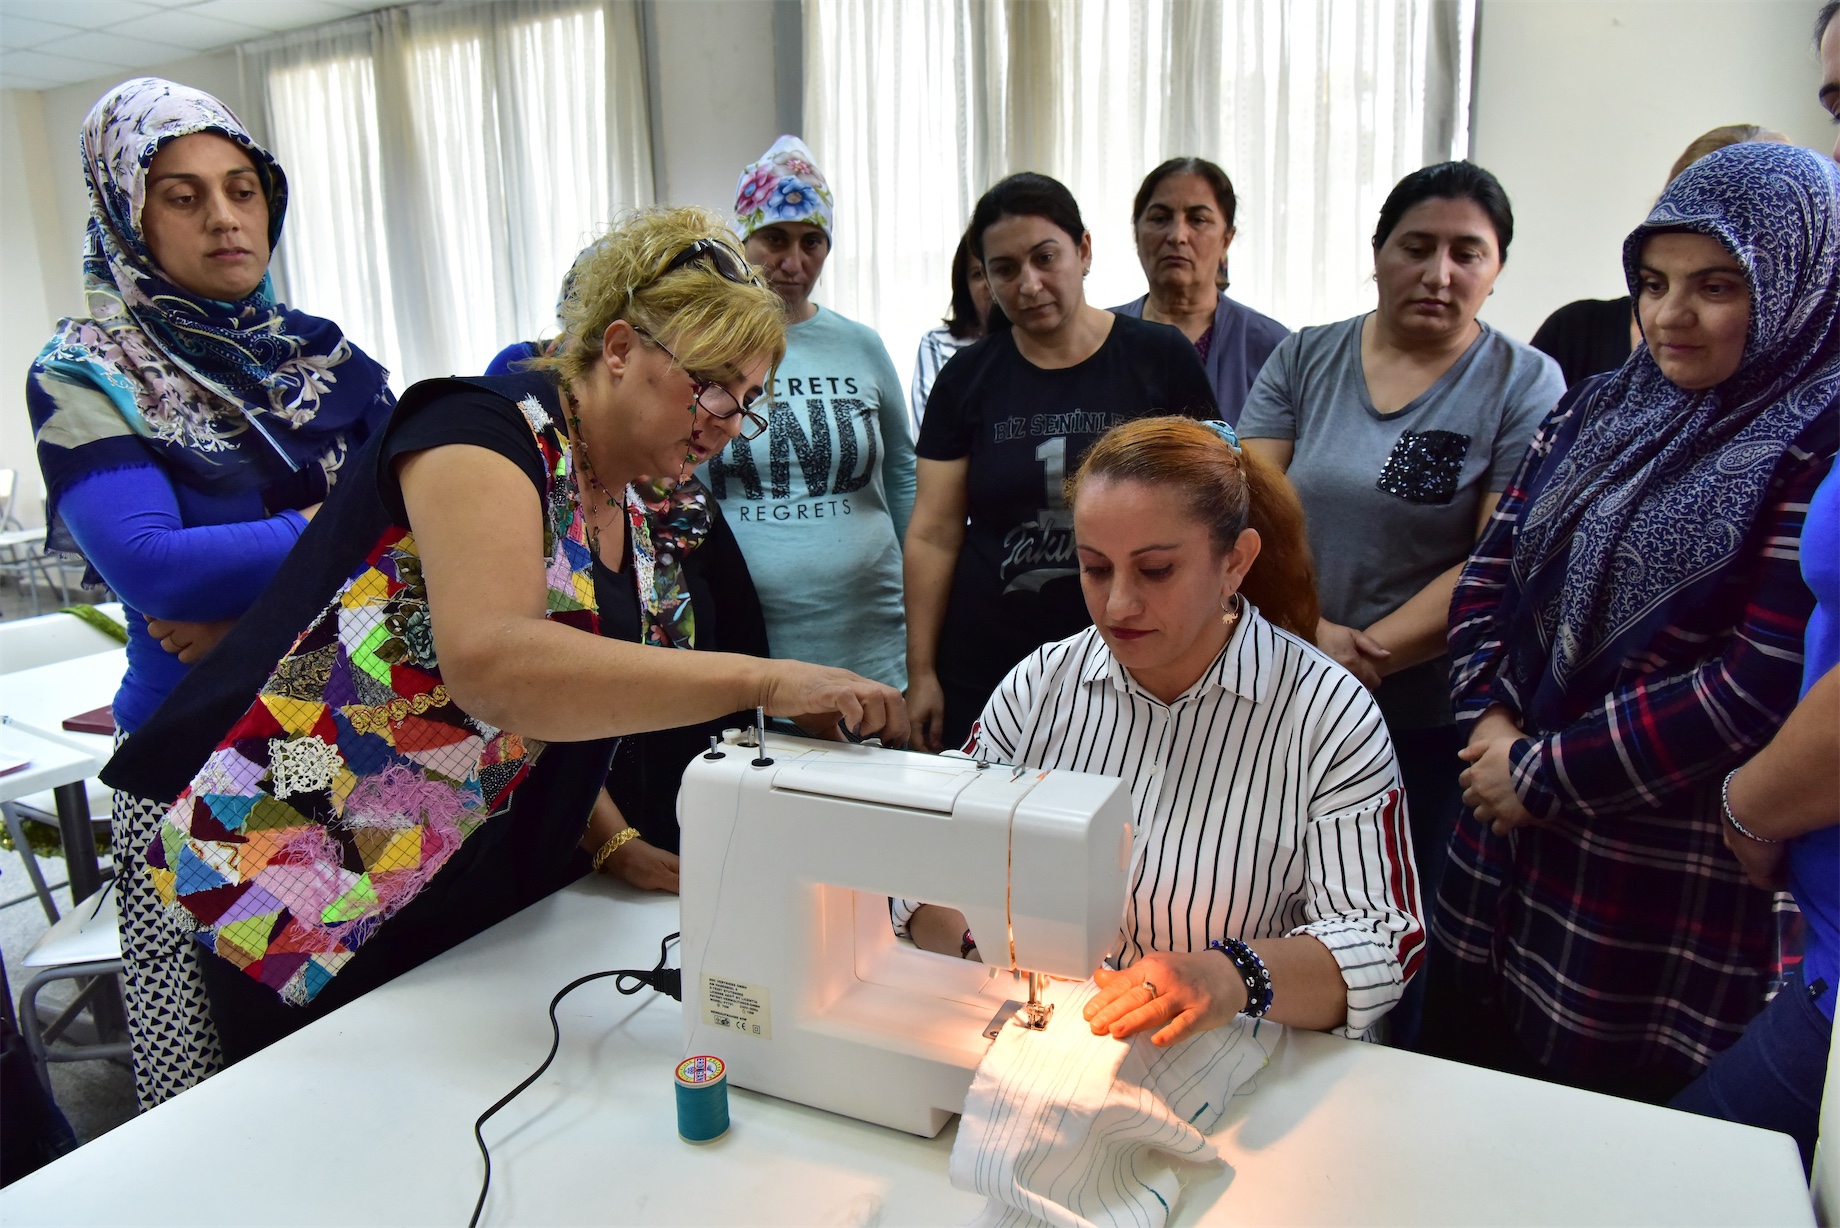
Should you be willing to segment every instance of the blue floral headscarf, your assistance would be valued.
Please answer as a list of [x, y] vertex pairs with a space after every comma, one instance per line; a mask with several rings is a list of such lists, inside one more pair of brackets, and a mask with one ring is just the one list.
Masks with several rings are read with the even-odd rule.
[[743, 240], [761, 228], [783, 222], [800, 222], [820, 227], [829, 239], [833, 237], [833, 198], [824, 175], [816, 168], [812, 153], [797, 136], [783, 135], [758, 160], [743, 171], [738, 183], [735, 211], [738, 231]]
[[[231, 304], [200, 297], [171, 282], [155, 263], [141, 226], [149, 166], [160, 147], [184, 135], [208, 132], [227, 138], [249, 153], [265, 189], [271, 251], [280, 237], [287, 203], [286, 175], [228, 108], [208, 94], [157, 78], [138, 78], [121, 84], [97, 102], [82, 127], [82, 151], [91, 204], [85, 244], [84, 279], [89, 318], [66, 319], [35, 362], [30, 376], [46, 394], [35, 406], [32, 425], [52, 507], [52, 548], [76, 548], [54, 513], [61, 491], [89, 473], [157, 460], [178, 480], [213, 494], [261, 489], [270, 512], [320, 501], [347, 455], [387, 418], [392, 402], [383, 368], [344, 338], [336, 324], [277, 304], [268, 276], [246, 299]], [[105, 394], [114, 414], [97, 411], [95, 399], [60, 395], [60, 385], [95, 388]]]
[[1638, 267], [1645, 240], [1658, 233], [1691, 232], [1716, 238], [1742, 266], [1751, 288], [1750, 326], [1739, 368], [1729, 379], [1707, 390], [1684, 390], [1667, 379], [1644, 344], [1615, 373], [1588, 389], [1555, 440], [1554, 457], [1533, 481], [1513, 551], [1513, 580], [1520, 591], [1508, 642], [1515, 646], [1506, 674], [1528, 716], [1541, 728], [1555, 727], [1605, 695], [1679, 612], [1706, 602], [1739, 558], [1783, 460], [1796, 440], [1820, 419], [1840, 413], [1840, 167], [1811, 151], [1781, 144], [1743, 143], [1708, 154], [1675, 180], [1623, 247], [1631, 294], [1639, 294]]

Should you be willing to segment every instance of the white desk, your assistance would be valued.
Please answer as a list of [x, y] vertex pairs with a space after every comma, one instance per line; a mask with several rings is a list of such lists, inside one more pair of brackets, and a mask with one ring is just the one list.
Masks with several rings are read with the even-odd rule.
[[23, 768], [0, 776], [0, 802], [11, 802], [23, 797], [83, 781], [100, 770], [101, 762], [91, 750], [68, 740], [70, 736], [62, 733], [46, 737], [35, 727], [0, 723], [0, 757], [10, 761], [17, 758], [30, 760]]
[[[111, 703], [126, 669], [126, 648], [88, 655], [0, 676], [0, 714], [49, 735], [54, 740], [90, 755], [89, 769], [57, 782], [54, 792], [73, 901], [85, 898], [99, 888], [102, 882], [90, 830], [90, 807], [86, 781], [96, 776], [113, 752], [112, 737], [66, 731], [61, 728], [63, 720]], [[48, 782], [7, 796], [11, 800], [52, 787]]]
[[104, 762], [112, 755], [112, 740], [109, 736], [62, 731], [61, 724], [65, 719], [111, 703], [126, 671], [126, 648], [121, 648], [0, 675], [0, 713], [91, 747]]
[[[4, 1224], [465, 1224], [481, 1173], [470, 1130], [475, 1116], [533, 1069], [548, 1046], [547, 1000], [568, 979], [606, 967], [651, 967], [660, 936], [676, 928], [675, 902], [598, 879], [577, 885], [0, 1192]], [[1178, 1208], [1177, 1224], [1813, 1224], [1794, 1144], [1787, 1137], [1317, 1035], [1293, 1035], [1218, 1130], [1230, 1167], [1192, 1185]], [[676, 1138], [671, 1071], [683, 1044], [679, 1004], [648, 992], [622, 999], [608, 979], [579, 989], [562, 1003], [563, 1047], [548, 1074], [487, 1125], [495, 1169], [485, 1224], [961, 1224], [975, 1216], [983, 1200], [952, 1188], [944, 1175], [955, 1126], [930, 1141], [733, 1089], [731, 1134], [711, 1146], [690, 1146]]]

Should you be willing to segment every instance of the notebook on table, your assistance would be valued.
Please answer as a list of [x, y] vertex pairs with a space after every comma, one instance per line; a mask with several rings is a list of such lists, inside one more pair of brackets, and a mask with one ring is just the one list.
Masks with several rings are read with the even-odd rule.
[[97, 708], [62, 720], [62, 728], [66, 731], [107, 736], [112, 736], [115, 730], [111, 704]]

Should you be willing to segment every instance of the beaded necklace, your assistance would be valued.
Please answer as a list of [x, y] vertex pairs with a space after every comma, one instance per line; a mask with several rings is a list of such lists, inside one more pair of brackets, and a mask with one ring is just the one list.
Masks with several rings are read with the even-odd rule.
[[[570, 442], [580, 461], [578, 472], [586, 475], [589, 485], [606, 506], [617, 513], [623, 510], [624, 501], [617, 499], [600, 482], [591, 462], [582, 425], [578, 401], [571, 389], [565, 386], [562, 391], [568, 407], [568, 420], [570, 427]], [[591, 551], [596, 558], [600, 558], [599, 529], [586, 518], [586, 510], [593, 501], [586, 490], [581, 491], [584, 510], [584, 521]]]
[[[584, 473], [592, 489], [611, 511], [625, 513], [634, 567], [634, 581], [643, 609], [642, 639], [651, 640], [651, 629], [672, 623], [673, 611], [667, 608], [667, 596], [659, 592], [657, 580], [657, 559], [653, 545], [649, 510], [640, 492], [630, 484], [623, 490], [624, 499], [616, 498], [598, 479], [589, 456], [577, 400], [570, 389], [562, 389], [567, 404], [570, 427], [570, 444], [580, 459], [578, 473]], [[601, 559], [599, 530], [589, 520], [588, 511], [591, 501], [586, 491], [582, 491], [583, 520], [590, 551], [594, 558]], [[682, 562], [667, 555], [666, 564]], [[685, 473], [680, 471], [678, 482], [682, 482]]]

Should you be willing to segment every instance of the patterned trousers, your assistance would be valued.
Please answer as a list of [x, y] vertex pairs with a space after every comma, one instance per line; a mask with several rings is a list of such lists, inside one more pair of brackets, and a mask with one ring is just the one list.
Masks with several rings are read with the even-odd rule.
[[196, 1084], [223, 1067], [223, 1055], [205, 993], [200, 967], [201, 951], [189, 932], [169, 917], [145, 869], [143, 852], [156, 837], [167, 804], [117, 791], [110, 819], [119, 906], [126, 1006], [138, 1105], [143, 1111]]

